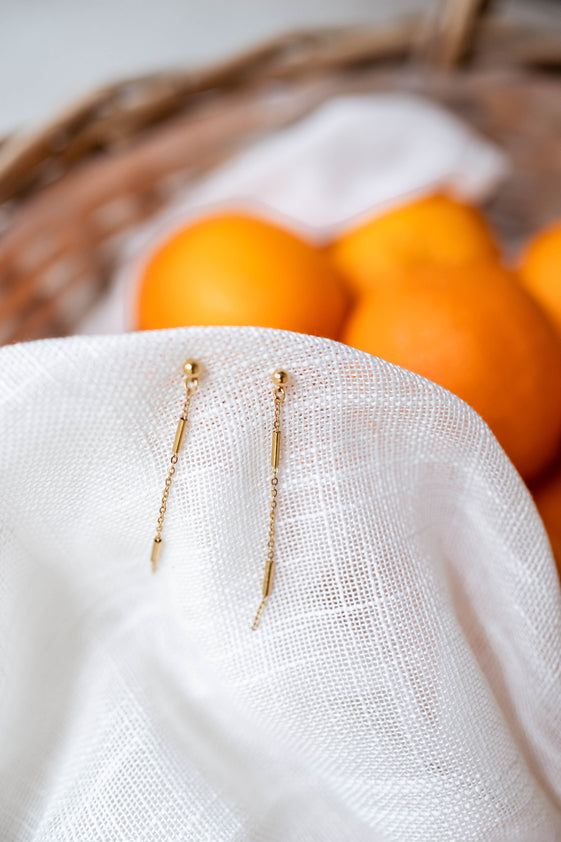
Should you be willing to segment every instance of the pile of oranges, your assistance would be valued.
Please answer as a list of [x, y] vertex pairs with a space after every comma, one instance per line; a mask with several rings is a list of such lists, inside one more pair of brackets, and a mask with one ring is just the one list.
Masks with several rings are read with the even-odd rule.
[[343, 234], [339, 239], [320, 249], [270, 221], [240, 214], [215, 215], [197, 220], [160, 245], [144, 266], [136, 302], [136, 321], [140, 330], [188, 325], [254, 325], [273, 327], [334, 338], [430, 378], [466, 400], [487, 422], [524, 479], [534, 487], [536, 500], [561, 558], [561, 476], [543, 480], [561, 456], [561, 223], [535, 236], [513, 267], [507, 268], [484, 216], [477, 210], [443, 195], [431, 195], [380, 215]]

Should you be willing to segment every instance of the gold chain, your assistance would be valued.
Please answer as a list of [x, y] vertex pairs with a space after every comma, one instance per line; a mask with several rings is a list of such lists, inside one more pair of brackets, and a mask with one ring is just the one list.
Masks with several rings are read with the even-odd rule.
[[158, 562], [162, 547], [162, 533], [170, 491], [178, 460], [188, 419], [189, 409], [191, 400], [198, 386], [197, 378], [189, 374], [186, 369], [186, 377], [184, 383], [186, 395], [182, 411], [178, 421], [169, 470], [166, 479], [157, 521], [156, 533], [153, 541], [151, 557], [152, 571], [156, 572]]
[[285, 388], [281, 385], [274, 389], [274, 415], [272, 445], [271, 467], [272, 471], [270, 493], [269, 522], [266, 565], [262, 591], [263, 595], [252, 626], [253, 631], [257, 630], [264, 610], [272, 590], [275, 566], [274, 558], [275, 525], [277, 505], [279, 461], [281, 433], [280, 412], [282, 403], [286, 398]]

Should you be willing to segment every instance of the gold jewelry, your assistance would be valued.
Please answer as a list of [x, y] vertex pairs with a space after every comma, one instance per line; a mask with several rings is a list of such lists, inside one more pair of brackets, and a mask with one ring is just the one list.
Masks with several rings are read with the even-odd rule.
[[199, 363], [194, 360], [187, 360], [183, 367], [185, 375], [184, 386], [186, 394], [182, 411], [178, 421], [169, 470], [166, 480], [157, 522], [156, 534], [153, 541], [151, 556], [152, 572], [156, 572], [158, 562], [162, 547], [162, 537], [161, 537], [172, 480], [175, 473], [179, 453], [181, 449], [187, 422], [190, 402], [198, 386], [198, 377], [200, 370]]
[[274, 554], [275, 522], [277, 505], [278, 483], [281, 436], [280, 414], [281, 406], [285, 399], [286, 393], [285, 387], [290, 379], [288, 373], [282, 369], [276, 369], [272, 376], [275, 387], [273, 392], [274, 402], [274, 417], [272, 437], [271, 467], [272, 471], [270, 495], [269, 525], [267, 549], [267, 556], [262, 591], [262, 599], [258, 609], [251, 630], [257, 630], [265, 607], [272, 590], [275, 569]]

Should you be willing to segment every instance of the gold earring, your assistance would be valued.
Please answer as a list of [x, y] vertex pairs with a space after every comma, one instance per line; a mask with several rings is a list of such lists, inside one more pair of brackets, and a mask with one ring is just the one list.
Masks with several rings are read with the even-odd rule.
[[166, 480], [157, 522], [156, 534], [153, 541], [151, 556], [152, 572], [156, 572], [158, 562], [162, 547], [162, 539], [161, 535], [163, 527], [170, 490], [178, 459], [178, 455], [181, 449], [187, 422], [190, 402], [198, 386], [198, 377], [200, 370], [199, 363], [194, 360], [187, 360], [183, 368], [185, 374], [184, 385], [186, 395], [182, 411], [178, 421], [169, 470]]
[[275, 386], [273, 393], [274, 401], [274, 418], [272, 436], [271, 469], [272, 469], [270, 499], [269, 523], [266, 564], [262, 590], [262, 599], [258, 609], [251, 630], [257, 630], [265, 607], [272, 590], [275, 569], [274, 552], [275, 526], [277, 503], [279, 462], [280, 458], [281, 434], [281, 406], [286, 397], [285, 387], [290, 379], [288, 373], [282, 369], [276, 369], [271, 377]]

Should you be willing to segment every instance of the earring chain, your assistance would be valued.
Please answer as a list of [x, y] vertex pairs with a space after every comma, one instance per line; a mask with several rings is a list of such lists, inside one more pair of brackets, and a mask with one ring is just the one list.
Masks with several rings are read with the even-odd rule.
[[198, 379], [189, 372], [189, 368], [194, 368], [195, 362], [187, 362], [186, 367], [186, 377], [184, 383], [186, 394], [181, 414], [179, 418], [173, 448], [173, 453], [170, 460], [170, 465], [166, 479], [157, 521], [156, 533], [153, 541], [151, 557], [152, 571], [156, 572], [158, 562], [162, 547], [162, 533], [170, 491], [178, 460], [178, 455], [181, 449], [188, 419], [191, 400], [198, 386]]
[[274, 556], [275, 526], [277, 505], [281, 426], [281, 405], [286, 395], [285, 388], [281, 385], [274, 389], [274, 413], [271, 469], [269, 519], [266, 566], [263, 584], [263, 595], [252, 626], [253, 631], [257, 630], [269, 596], [272, 590], [274, 571]]

